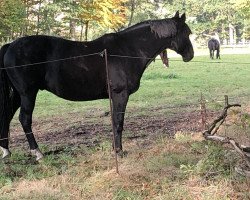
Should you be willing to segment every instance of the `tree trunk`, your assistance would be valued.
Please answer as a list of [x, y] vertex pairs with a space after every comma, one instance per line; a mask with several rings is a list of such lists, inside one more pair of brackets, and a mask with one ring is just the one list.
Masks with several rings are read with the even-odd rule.
[[81, 22], [81, 28], [80, 37], [80, 41], [84, 40], [83, 39], [83, 31], [84, 25], [82, 21]]
[[76, 38], [76, 23], [75, 19], [70, 19], [70, 38], [73, 40], [77, 39]]
[[25, 36], [28, 32], [29, 22], [29, 9], [28, 0], [25, 1], [26, 7], [26, 24], [24, 34]]
[[235, 29], [232, 24], [229, 24], [229, 41], [230, 45], [233, 45], [234, 43], [234, 35]]
[[37, 30], [36, 35], [40, 34], [39, 33], [40, 21], [40, 15], [41, 5], [42, 1], [41, 3], [42, 0], [40, 0], [39, 3], [38, 7], [39, 5], [38, 9], [37, 18]]
[[89, 21], [86, 21], [85, 24], [85, 41], [88, 41], [88, 31], [89, 25]]
[[135, 1], [137, 0], [132, 0], [130, 1], [131, 3], [131, 10], [130, 19], [129, 20], [128, 27], [131, 26], [134, 14], [135, 8]]

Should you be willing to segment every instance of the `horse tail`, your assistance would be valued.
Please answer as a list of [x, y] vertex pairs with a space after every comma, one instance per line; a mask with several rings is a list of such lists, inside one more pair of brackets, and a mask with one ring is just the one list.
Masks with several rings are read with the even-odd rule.
[[10, 44], [5, 44], [0, 50], [0, 146], [5, 148], [8, 149], [8, 139], [6, 139], [8, 136], [10, 122], [13, 116], [13, 109], [14, 101], [16, 101], [16, 96], [15, 99], [16, 93], [15, 91], [14, 93], [14, 89], [11, 84], [6, 71], [4, 68], [4, 56], [7, 51]]

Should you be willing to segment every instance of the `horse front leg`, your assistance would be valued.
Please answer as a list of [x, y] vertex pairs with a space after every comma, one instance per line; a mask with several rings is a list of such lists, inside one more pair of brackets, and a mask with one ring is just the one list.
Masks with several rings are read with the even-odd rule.
[[120, 154], [123, 154], [122, 141], [122, 135], [124, 120], [125, 111], [129, 96], [128, 95], [127, 90], [124, 90], [118, 93], [116, 92], [112, 92], [113, 118], [113, 125], [114, 135], [113, 148], [115, 148], [115, 151]]
[[40, 160], [43, 156], [40, 150], [39, 149], [36, 141], [31, 127], [32, 125], [32, 114], [34, 109], [36, 96], [37, 93], [34, 93], [29, 95], [23, 96], [21, 96], [21, 107], [20, 111], [19, 118], [20, 121], [27, 138], [31, 151], [32, 155], [36, 156], [36, 161]]

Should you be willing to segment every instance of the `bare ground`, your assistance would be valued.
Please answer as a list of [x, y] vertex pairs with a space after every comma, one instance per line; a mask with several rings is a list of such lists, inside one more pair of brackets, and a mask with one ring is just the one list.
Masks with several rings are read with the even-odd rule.
[[[38, 143], [41, 144], [57, 146], [78, 146], [82, 145], [91, 146], [95, 146], [106, 139], [112, 140], [112, 132], [110, 122], [110, 116], [106, 116], [98, 116], [98, 119], [90, 122], [85, 122], [85, 118], [81, 116], [70, 116], [71, 120], [67, 119], [67, 115], [64, 119], [60, 117], [54, 117], [51, 119], [40, 121], [33, 121], [33, 127], [34, 133]], [[126, 117], [124, 124], [124, 138], [128, 139], [141, 138], [152, 138], [160, 134], [172, 136], [178, 131], [185, 132], [198, 132], [202, 131], [201, 124], [201, 119], [200, 112], [196, 111], [180, 113], [168, 118], [161, 115], [159, 116], [142, 116]], [[25, 136], [21, 129], [20, 125], [16, 125], [11, 130], [11, 138], [10, 147], [13, 148], [19, 147], [28, 148], [28, 144]], [[212, 112], [208, 112], [208, 121], [211, 121], [219, 113]]]

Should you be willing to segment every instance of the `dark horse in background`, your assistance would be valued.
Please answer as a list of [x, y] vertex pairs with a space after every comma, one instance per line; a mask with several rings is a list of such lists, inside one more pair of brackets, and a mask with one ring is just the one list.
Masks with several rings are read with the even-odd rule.
[[214, 38], [210, 39], [208, 42], [208, 46], [210, 54], [210, 58], [213, 59], [214, 59], [214, 53], [216, 50], [216, 56], [217, 60], [219, 58], [220, 60], [220, 44], [218, 40]]
[[[172, 49], [182, 56], [184, 62], [190, 61], [194, 55], [193, 48], [189, 38], [191, 31], [185, 22], [185, 13], [180, 17], [178, 11], [173, 18], [158, 20], [153, 20], [142, 22], [117, 33], [107, 34], [95, 40], [88, 42], [77, 42], [49, 36], [35, 36], [23, 37], [3, 46], [0, 52], [0, 145], [3, 151], [3, 158], [10, 155], [8, 135], [10, 122], [18, 108], [20, 107], [19, 119], [27, 138], [32, 154], [35, 155], [37, 160], [43, 156], [39, 149], [32, 130], [32, 115], [35, 104], [37, 94], [39, 90], [47, 90], [64, 99], [74, 101], [82, 101], [108, 98], [107, 85], [107, 76], [105, 68], [105, 59], [95, 52], [102, 52], [107, 49], [109, 73], [113, 111], [113, 126], [115, 134], [114, 144], [116, 152], [122, 152], [122, 136], [124, 117], [126, 106], [130, 95], [138, 90], [143, 73], [146, 68], [160, 52], [167, 48]], [[126, 56], [132, 56], [137, 58], [130, 58]], [[63, 59], [73, 57], [75, 59]], [[84, 57], [80, 55], [89, 55]]]

